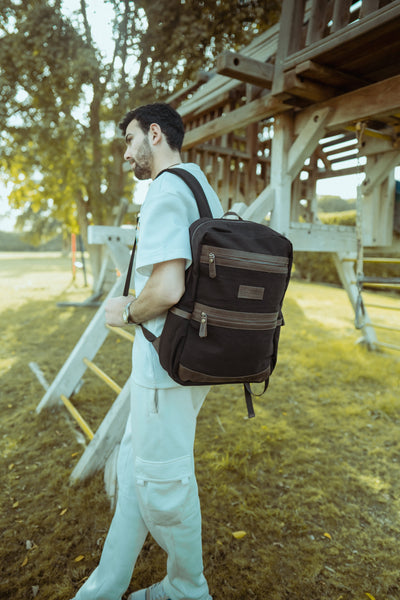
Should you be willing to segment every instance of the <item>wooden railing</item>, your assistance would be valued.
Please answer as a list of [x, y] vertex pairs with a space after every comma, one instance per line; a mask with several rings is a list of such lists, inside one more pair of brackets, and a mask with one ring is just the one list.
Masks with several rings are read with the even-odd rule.
[[[400, 0], [308, 0], [283, 0], [280, 24], [280, 33], [272, 93], [277, 96], [282, 93], [296, 87], [293, 83], [293, 75], [304, 77], [310, 81], [321, 81], [325, 88], [325, 95], [335, 95], [335, 89], [331, 92], [327, 87], [330, 79], [340, 88], [344, 85], [344, 92], [384, 78], [378, 72], [382, 65], [389, 64], [389, 70], [386, 76], [397, 74], [396, 70], [400, 17]], [[308, 96], [310, 100], [323, 100], [322, 89], [320, 93], [310, 85]], [[304, 95], [307, 99], [307, 90]]]

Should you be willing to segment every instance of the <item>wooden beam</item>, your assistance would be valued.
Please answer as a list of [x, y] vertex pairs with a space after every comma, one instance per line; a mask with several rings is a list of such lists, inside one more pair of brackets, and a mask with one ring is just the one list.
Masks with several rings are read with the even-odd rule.
[[295, 251], [337, 252], [355, 252], [357, 247], [357, 241], [355, 227], [329, 225], [317, 223], [296, 223], [292, 222], [286, 236], [291, 240]]
[[[355, 259], [355, 251], [349, 251], [343, 247], [338, 249], [336, 253], [333, 254], [333, 258], [340, 278], [355, 312], [357, 311], [358, 304], [360, 299], [358, 286], [356, 284], [356, 279], [357, 279], [354, 267], [354, 262], [350, 262], [346, 259], [350, 257]], [[376, 334], [372, 325], [367, 311], [364, 306], [364, 314], [362, 326], [363, 340], [367, 345], [370, 350], [374, 349], [377, 342]]]
[[345, 176], [350, 175], [359, 174], [360, 170], [361, 169], [358, 166], [340, 169], [324, 171], [318, 171], [317, 176], [317, 180]]
[[215, 154], [219, 155], [224, 156], [228, 155], [234, 158], [238, 158], [244, 160], [248, 160], [252, 157], [248, 152], [242, 151], [235, 148], [225, 147], [219, 145], [209, 144], [202, 144], [197, 146], [196, 147], [196, 151], [201, 152], [206, 152], [210, 154]]
[[271, 227], [280, 233], [287, 236], [290, 222], [292, 178], [288, 171], [288, 162], [289, 150], [293, 144], [294, 138], [293, 131], [294, 117], [292, 113], [280, 114], [275, 118], [274, 127], [274, 133], [271, 145], [271, 173], [270, 186], [275, 190], [275, 203], [270, 222]]
[[[68, 398], [73, 394], [87, 368], [83, 361], [83, 358], [93, 359], [105, 340], [109, 332], [105, 323], [105, 304], [108, 299], [112, 297], [121, 295], [124, 283], [124, 277], [119, 277], [98, 310], [68, 358], [36, 408], [36, 412], [40, 413], [42, 409], [60, 403], [60, 396], [63, 395]], [[129, 252], [127, 247], [126, 250], [127, 258], [129, 261]]]
[[374, 154], [381, 154], [386, 152], [390, 152], [396, 149], [396, 143], [394, 139], [384, 138], [379, 138], [363, 136], [365, 137], [362, 141], [362, 147], [361, 151], [362, 155], [366, 156]]
[[204, 142], [230, 132], [236, 129], [245, 127], [252, 123], [285, 111], [291, 110], [291, 106], [287, 105], [273, 97], [269, 95], [255, 100], [241, 107], [223, 115], [213, 120], [187, 132], [184, 138], [182, 150], [186, 150]]
[[306, 3], [306, 0], [283, 0], [281, 12], [278, 46], [276, 54], [275, 73], [272, 90], [274, 94], [280, 94], [283, 89], [283, 66], [288, 56], [300, 49], [302, 42], [302, 35], [303, 21]]
[[400, 74], [388, 79], [339, 96], [328, 101], [304, 110], [296, 116], [295, 125], [295, 133], [299, 134], [306, 125], [310, 117], [315, 110], [324, 107], [331, 107], [332, 111], [326, 123], [328, 130], [334, 130], [361, 121], [374, 117], [394, 114], [400, 111]]
[[388, 175], [394, 168], [400, 164], [400, 150], [396, 150], [391, 152], [387, 152], [381, 156], [373, 166], [368, 169], [367, 175], [361, 185], [361, 189], [364, 196], [371, 194], [374, 188], [383, 182], [388, 176]]
[[313, 102], [321, 102], [335, 96], [336, 92], [336, 89], [330, 85], [322, 84], [314, 81], [308, 80], [303, 77], [296, 74], [296, 70], [294, 69], [284, 73], [283, 80], [283, 88], [285, 93], [304, 98]]
[[238, 53], [226, 51], [217, 57], [216, 66], [216, 70], [218, 74], [225, 75], [241, 81], [265, 88], [271, 89], [274, 75], [274, 66], [269, 63], [259, 61], [248, 57]]
[[93, 474], [104, 466], [108, 458], [116, 445], [121, 441], [129, 414], [130, 408], [130, 379], [128, 379], [123, 388], [111, 407], [79, 461], [72, 472], [70, 478], [71, 483], [75, 483], [79, 480], [83, 480]]
[[298, 76], [322, 83], [326, 84], [332, 87], [358, 88], [371, 83], [363, 79], [336, 69], [319, 64], [311, 60], [306, 60], [295, 66], [295, 72]]
[[319, 111], [315, 112], [310, 118], [305, 128], [300, 133], [295, 141], [292, 145], [289, 151], [288, 160], [287, 171], [291, 178], [294, 179], [301, 169], [305, 161], [314, 151], [318, 144], [318, 141], [323, 137], [325, 129], [325, 123], [328, 117], [330, 110], [328, 106]]
[[261, 193], [246, 209], [241, 216], [245, 219], [254, 221], [259, 222], [263, 222], [268, 213], [273, 211], [275, 203], [275, 191], [273, 187], [269, 186], [261, 192]]

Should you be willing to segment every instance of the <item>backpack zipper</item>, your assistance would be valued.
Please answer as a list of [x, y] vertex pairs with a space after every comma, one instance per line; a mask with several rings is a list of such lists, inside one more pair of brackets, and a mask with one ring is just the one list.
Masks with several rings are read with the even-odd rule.
[[281, 274], [287, 274], [289, 261], [287, 257], [256, 253], [218, 247], [212, 247], [204, 244], [201, 249], [200, 262], [209, 265], [209, 278], [215, 278], [217, 265], [235, 268], [239, 268], [264, 272], [269, 272]]
[[209, 277], [211, 278], [215, 278], [216, 276], [216, 274], [215, 253], [210, 251], [208, 254], [209, 272]]
[[200, 314], [200, 320], [199, 337], [203, 338], [208, 336], [207, 335], [207, 327], [208, 315], [203, 310]]
[[199, 322], [199, 337], [203, 338], [208, 336], [208, 325], [228, 328], [232, 329], [255, 330], [272, 330], [282, 324], [282, 319], [278, 318], [280, 313], [253, 313], [227, 310], [196, 303], [191, 318], [195, 321]]

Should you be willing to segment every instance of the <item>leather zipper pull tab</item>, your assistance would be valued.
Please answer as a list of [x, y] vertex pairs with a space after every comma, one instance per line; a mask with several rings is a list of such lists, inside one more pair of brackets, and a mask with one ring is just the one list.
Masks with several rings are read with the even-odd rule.
[[207, 337], [207, 315], [205, 312], [201, 312], [200, 319], [199, 337], [203, 338]]
[[211, 278], [215, 278], [216, 276], [216, 270], [215, 255], [213, 252], [209, 252], [209, 277]]

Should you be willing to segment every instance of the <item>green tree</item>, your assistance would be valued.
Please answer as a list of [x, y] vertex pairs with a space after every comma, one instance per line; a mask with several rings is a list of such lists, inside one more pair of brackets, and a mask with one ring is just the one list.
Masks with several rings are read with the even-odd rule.
[[[112, 36], [113, 54], [108, 58], [94, 41], [86, 0], [80, 0], [79, 10], [67, 18], [63, 0], [0, 0], [0, 115], [2, 126], [0, 137], [0, 169], [6, 181], [11, 184], [10, 205], [23, 210], [21, 222], [25, 216], [32, 223], [32, 212], [39, 218], [57, 220], [68, 231], [80, 231], [85, 241], [88, 223], [111, 224], [120, 201], [132, 196], [134, 182], [123, 166], [123, 142], [115, 125], [128, 109], [142, 103], [165, 99], [177, 88], [196, 77], [198, 70], [211, 68], [217, 54], [228, 48], [237, 49], [278, 20], [280, 0], [115, 0], [103, 0], [113, 9]], [[54, 228], [35, 226], [35, 231], [46, 232]]]

